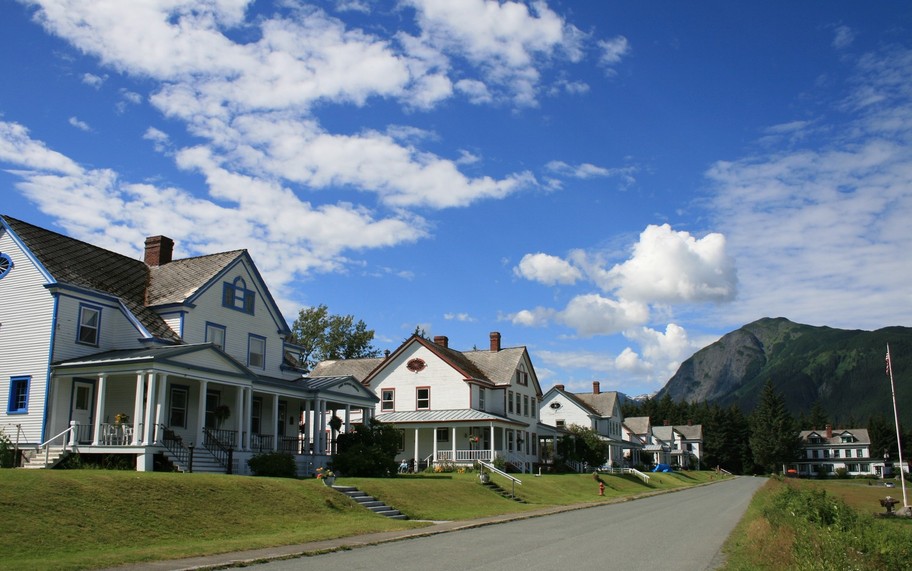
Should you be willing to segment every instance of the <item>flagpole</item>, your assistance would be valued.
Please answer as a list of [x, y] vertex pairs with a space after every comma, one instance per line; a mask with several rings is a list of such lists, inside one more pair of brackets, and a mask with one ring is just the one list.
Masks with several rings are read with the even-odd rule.
[[897, 445], [899, 461], [899, 467], [903, 497], [904, 512], [908, 513], [910, 508], [907, 498], [903, 466], [903, 457], [900, 434], [901, 434], [895, 391], [895, 386], [892, 369], [892, 365], [890, 355], [889, 344], [887, 344], [886, 362], [887, 370], [890, 379], [892, 396], [896, 431]]

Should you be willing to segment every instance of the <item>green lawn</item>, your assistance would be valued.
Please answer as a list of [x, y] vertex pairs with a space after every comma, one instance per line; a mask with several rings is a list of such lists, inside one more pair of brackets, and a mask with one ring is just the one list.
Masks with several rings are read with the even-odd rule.
[[[314, 479], [298, 480], [200, 474], [150, 473], [92, 470], [0, 470], [0, 505], [4, 511], [0, 531], [0, 569], [85, 569], [300, 543], [381, 531], [420, 527], [428, 523], [392, 520], [375, 515]], [[710, 473], [694, 472], [683, 474], [652, 474], [649, 486], [632, 477], [602, 476], [606, 484], [605, 497], [598, 496], [598, 485], [591, 475], [521, 475], [524, 484], [516, 486], [516, 493], [530, 503], [524, 504], [501, 498], [477, 483], [477, 474], [415, 475], [389, 479], [338, 478], [337, 484], [355, 485], [416, 519], [459, 520], [527, 510], [548, 506], [596, 502], [701, 483], [713, 477]], [[494, 480], [504, 487], [508, 484], [495, 475]]]

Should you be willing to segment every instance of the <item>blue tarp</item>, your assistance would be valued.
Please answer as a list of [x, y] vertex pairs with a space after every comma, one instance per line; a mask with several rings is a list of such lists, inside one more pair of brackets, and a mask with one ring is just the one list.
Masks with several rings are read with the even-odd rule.
[[671, 472], [672, 470], [671, 466], [667, 464], [657, 464], [655, 468], [651, 471], [656, 472]]

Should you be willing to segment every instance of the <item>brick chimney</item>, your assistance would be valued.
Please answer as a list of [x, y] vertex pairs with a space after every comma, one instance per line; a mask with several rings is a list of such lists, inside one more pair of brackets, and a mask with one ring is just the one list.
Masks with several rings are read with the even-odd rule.
[[495, 331], [490, 333], [490, 352], [499, 352], [501, 349], [501, 334]]
[[598, 381], [593, 381], [592, 384], [593, 390], [592, 388], [592, 392], [595, 396], [596, 395], [600, 394], [600, 382]]
[[432, 339], [434, 343], [445, 348], [448, 348], [448, 337], [444, 336], [436, 336]]
[[833, 435], [833, 428], [831, 424], [827, 424], [826, 427], [826, 437], [827, 439], [831, 439]]
[[174, 244], [173, 240], [165, 236], [160, 235], [145, 238], [145, 249], [144, 262], [150, 266], [159, 266], [164, 265], [172, 261], [173, 248]]
[[554, 387], [558, 390], [563, 391], [565, 390], [565, 386], [562, 384], [558, 384]]

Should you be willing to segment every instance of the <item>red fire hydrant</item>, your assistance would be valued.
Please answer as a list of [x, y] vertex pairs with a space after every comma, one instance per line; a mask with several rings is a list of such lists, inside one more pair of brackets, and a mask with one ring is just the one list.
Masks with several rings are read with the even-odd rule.
[[604, 496], [605, 485], [603, 481], [602, 483], [600, 480], [599, 487], [599, 496]]

